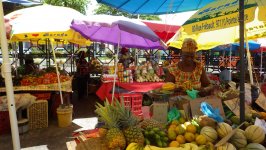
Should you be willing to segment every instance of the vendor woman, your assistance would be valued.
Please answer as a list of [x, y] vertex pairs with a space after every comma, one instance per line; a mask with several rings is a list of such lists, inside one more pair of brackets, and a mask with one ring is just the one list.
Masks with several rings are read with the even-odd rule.
[[196, 56], [197, 44], [195, 40], [190, 38], [186, 38], [183, 42], [181, 50], [181, 55], [182, 59], [180, 62], [170, 65], [167, 70], [166, 75], [166, 82], [172, 82], [177, 84], [178, 90], [183, 90], [184, 92], [184, 84], [189, 83], [192, 87], [194, 89], [198, 90], [200, 96], [206, 96], [210, 94], [212, 90], [212, 86], [201, 63], [196, 60]]

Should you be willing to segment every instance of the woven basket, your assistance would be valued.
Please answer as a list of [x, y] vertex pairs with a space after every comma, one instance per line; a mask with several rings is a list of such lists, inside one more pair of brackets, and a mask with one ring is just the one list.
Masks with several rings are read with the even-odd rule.
[[48, 127], [48, 104], [47, 100], [38, 100], [30, 106], [27, 110], [28, 117], [29, 121], [29, 129], [45, 128]]

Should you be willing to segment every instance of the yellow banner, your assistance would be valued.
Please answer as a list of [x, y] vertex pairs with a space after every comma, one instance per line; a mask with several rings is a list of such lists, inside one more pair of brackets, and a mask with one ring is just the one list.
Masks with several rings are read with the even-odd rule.
[[49, 38], [55, 39], [66, 40], [64, 41], [70, 42], [81, 45], [89, 45], [91, 44], [90, 40], [85, 39], [80, 33], [76, 32], [72, 29], [70, 29], [64, 32], [62, 31], [56, 32], [45, 32], [27, 33], [15, 34], [11, 35], [11, 37], [10, 41], [27, 41], [39, 39], [41, 40], [44, 39], [51, 39]]
[[266, 21], [266, 6], [260, 6], [259, 8], [259, 12], [258, 17], [260, 21]]
[[[221, 29], [235, 26], [239, 25], [238, 16], [239, 18], [239, 13], [237, 12], [238, 13], [226, 14], [228, 13], [226, 10], [222, 13], [228, 15], [225, 15], [218, 17], [211, 18], [203, 21], [196, 22], [189, 24], [184, 25], [183, 27], [185, 32], [190, 35], [190, 34], [194, 34], [211, 31]], [[254, 20], [256, 6], [251, 8], [245, 10], [245, 24]]]

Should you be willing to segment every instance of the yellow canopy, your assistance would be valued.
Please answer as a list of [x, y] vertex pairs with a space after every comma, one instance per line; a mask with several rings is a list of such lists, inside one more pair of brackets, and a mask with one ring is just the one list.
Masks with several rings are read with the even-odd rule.
[[[184, 39], [188, 37], [194, 38], [198, 44], [198, 50], [205, 50], [210, 49], [216, 46], [225, 44], [232, 43], [239, 41], [239, 37], [238, 16], [239, 15], [238, 8], [238, 1], [234, 0], [223, 0], [214, 2], [199, 10], [189, 19], [186, 22], [176, 34], [173, 38], [168, 41], [168, 44], [173, 47], [180, 48]], [[264, 10], [258, 11], [258, 5], [255, 0], [249, 0], [245, 5], [245, 18], [247, 38], [250, 39], [255, 39], [260, 38], [266, 36], [266, 24], [258, 19], [259, 15], [258, 14], [263, 13]]]
[[82, 45], [88, 45], [92, 43], [81, 35], [70, 28], [71, 23], [74, 18], [80, 18], [84, 17], [84, 15], [73, 9], [65, 7], [54, 6], [48, 5], [40, 5], [42, 6], [37, 6], [18, 10], [11, 13], [5, 16], [5, 18], [9, 19], [12, 26], [11, 36], [10, 41], [20, 41], [39, 40], [48, 39], [50, 38], [62, 40]]

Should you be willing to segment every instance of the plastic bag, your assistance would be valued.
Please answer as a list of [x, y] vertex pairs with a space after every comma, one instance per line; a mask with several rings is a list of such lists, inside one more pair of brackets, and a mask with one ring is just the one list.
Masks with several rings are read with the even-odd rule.
[[193, 89], [191, 90], [186, 90], [186, 92], [190, 98], [194, 100], [195, 99], [197, 98], [199, 91]]
[[217, 121], [218, 122], [223, 122], [224, 120], [222, 116], [220, 115], [220, 111], [217, 107], [217, 109], [213, 109], [213, 107], [206, 102], [202, 102], [201, 105], [201, 110], [203, 113], [204, 114], [213, 119]]
[[174, 107], [173, 108], [172, 107], [168, 113], [167, 119], [169, 123], [170, 122], [174, 120], [178, 120], [180, 117], [180, 113], [178, 109]]

